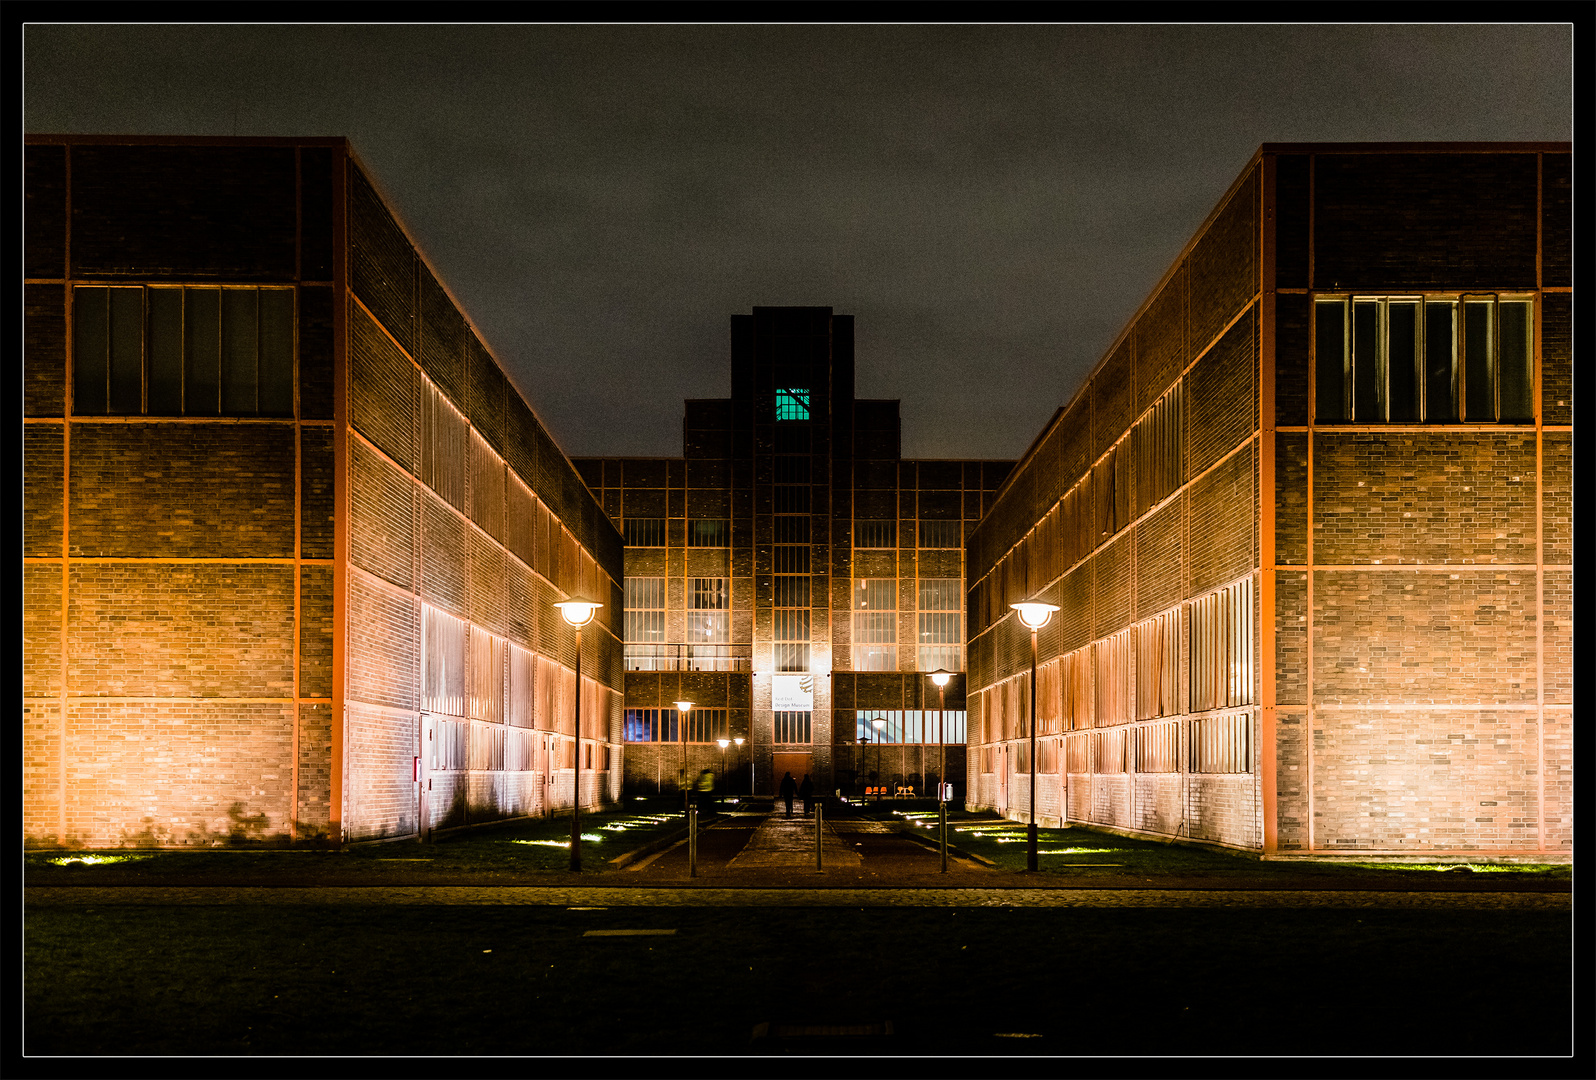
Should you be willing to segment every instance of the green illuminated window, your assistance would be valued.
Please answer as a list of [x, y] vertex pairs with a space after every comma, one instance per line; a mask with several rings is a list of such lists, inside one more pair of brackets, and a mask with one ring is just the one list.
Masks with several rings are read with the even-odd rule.
[[776, 417], [777, 421], [790, 420], [804, 421], [810, 419], [810, 390], [805, 388], [778, 388], [776, 392]]

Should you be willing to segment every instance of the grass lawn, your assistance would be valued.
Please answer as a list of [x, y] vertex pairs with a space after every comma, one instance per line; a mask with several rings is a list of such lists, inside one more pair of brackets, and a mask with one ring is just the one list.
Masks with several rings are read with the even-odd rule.
[[[314, 884], [323, 881], [379, 884], [399, 876], [422, 883], [454, 877], [505, 878], [548, 872], [568, 873], [571, 818], [527, 819], [443, 836], [427, 844], [410, 841], [352, 845], [341, 851], [302, 849], [231, 848], [172, 851], [131, 849], [87, 852], [31, 851], [24, 856], [26, 883], [34, 886], [103, 883], [248, 881]], [[583, 870], [600, 870], [616, 857], [685, 826], [680, 803], [673, 800], [630, 800], [621, 808], [603, 813], [581, 814]]]
[[[894, 1036], [852, 1040], [851, 1053], [1246, 1056], [1252, 1054], [1564, 1054], [1571, 1040], [1571, 930], [1567, 915], [1475, 911], [941, 908], [830, 908], [218, 907], [52, 907], [30, 910], [25, 926], [24, 1047], [28, 1054], [209, 1055], [743, 1054], [775, 1043], [749, 1041], [756, 1024], [893, 1024]], [[587, 930], [674, 930], [668, 935], [587, 936]]]
[[[1525, 880], [1571, 882], [1572, 868], [1570, 864], [1466, 864], [1459, 860], [1413, 863], [1358, 862], [1341, 858], [1333, 860], [1260, 860], [1243, 854], [1185, 844], [1130, 838], [1080, 825], [1038, 829], [1038, 872], [1082, 878], [1136, 876], [1147, 878], [1174, 877], [1255, 878], [1261, 882], [1286, 878], [1318, 878], [1327, 884], [1354, 877], [1365, 880], [1374, 872], [1399, 876], [1462, 869], [1460, 873], [1487, 873]], [[1027, 825], [997, 818], [989, 812], [970, 813], [961, 809], [949, 811], [949, 845], [964, 853], [978, 856], [1003, 870], [1024, 871], [1027, 861]], [[838, 814], [903, 823], [924, 837], [936, 840], [938, 816], [934, 801], [904, 801], [839, 807]]]

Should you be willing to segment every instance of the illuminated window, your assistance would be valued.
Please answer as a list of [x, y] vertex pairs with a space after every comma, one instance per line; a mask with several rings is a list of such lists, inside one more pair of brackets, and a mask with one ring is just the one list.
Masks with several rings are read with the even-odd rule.
[[662, 643], [665, 639], [665, 579], [661, 577], [626, 577], [625, 582], [625, 634], [627, 643]]
[[730, 642], [729, 624], [730, 582], [725, 578], [693, 578], [691, 582], [691, 610], [688, 615], [690, 644], [721, 644]]
[[1251, 717], [1246, 713], [1190, 719], [1190, 771], [1194, 773], [1248, 773], [1252, 772]]
[[773, 714], [774, 722], [774, 741], [778, 744], [795, 744], [811, 742], [811, 713], [807, 711], [778, 711]]
[[1135, 626], [1136, 645], [1137, 719], [1150, 719], [1178, 712], [1179, 632], [1178, 610], [1171, 610]]
[[921, 578], [918, 583], [918, 627], [919, 671], [933, 671], [940, 669], [950, 671], [963, 671], [964, 657], [962, 643], [962, 581], [956, 578]]
[[960, 521], [939, 521], [929, 520], [919, 522], [919, 546], [923, 548], [946, 549], [960, 548], [962, 542]]
[[[935, 709], [920, 710], [860, 710], [856, 720], [856, 739], [884, 745], [913, 744], [939, 745], [939, 714], [941, 727], [940, 742], [952, 744], [963, 744], [966, 740], [966, 712], [961, 709], [949, 709], [942, 713]], [[876, 719], [884, 721], [879, 727], [874, 723]]]
[[73, 289], [73, 411], [81, 415], [230, 416], [293, 416], [294, 323], [295, 294], [293, 288], [82, 287]]
[[776, 421], [805, 421], [810, 419], [810, 390], [805, 388], [777, 388], [776, 393]]
[[1252, 703], [1254, 675], [1253, 650], [1254, 628], [1252, 579], [1247, 578], [1189, 603], [1190, 712], [1199, 712]]
[[854, 591], [852, 649], [853, 668], [857, 671], [897, 671], [897, 580], [892, 578], [858, 580]]

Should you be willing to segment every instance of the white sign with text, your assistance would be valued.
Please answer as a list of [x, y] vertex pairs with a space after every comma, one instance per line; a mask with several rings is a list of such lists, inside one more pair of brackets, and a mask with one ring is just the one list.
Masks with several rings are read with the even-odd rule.
[[814, 678], [813, 674], [775, 674], [773, 678], [773, 699], [772, 710], [778, 712], [811, 712], [813, 708], [813, 698]]

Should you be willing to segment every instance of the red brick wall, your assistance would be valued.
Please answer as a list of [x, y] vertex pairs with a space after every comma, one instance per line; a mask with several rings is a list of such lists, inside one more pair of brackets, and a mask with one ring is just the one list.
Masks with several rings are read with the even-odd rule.
[[[570, 631], [535, 633], [554, 590], [493, 547], [469, 549], [464, 518], [422, 502], [443, 503], [417, 486], [420, 361], [500, 454], [497, 488], [488, 456], [478, 461], [477, 506], [502, 503], [507, 415], [519, 434], [514, 456], [540, 499], [620, 577], [619, 539], [573, 480], [575, 473], [474, 337], [359, 171], [351, 172], [349, 277], [344, 281], [332, 238], [343, 146], [29, 146], [28, 155], [29, 275], [25, 296], [23, 833], [26, 841], [91, 845], [224, 843], [315, 838], [341, 817], [349, 835], [398, 835], [415, 828], [414, 756], [419, 658], [416, 593], [533, 647], [570, 652]], [[68, 418], [71, 282], [108, 274], [133, 284], [207, 280], [295, 285], [299, 293], [297, 420]], [[335, 364], [348, 363], [350, 490], [335, 491]], [[335, 626], [334, 541], [340, 515], [352, 541], [348, 627]], [[614, 649], [593, 640], [590, 673], [620, 683]], [[509, 576], [524, 599], [513, 624], [506, 618]], [[338, 640], [347, 648], [346, 684], [333, 685]], [[336, 339], [339, 305], [348, 313], [347, 342]], [[334, 693], [350, 702], [349, 718], [333, 716]], [[69, 156], [73, 215], [65, 213]], [[345, 805], [330, 803], [341, 777]]]

